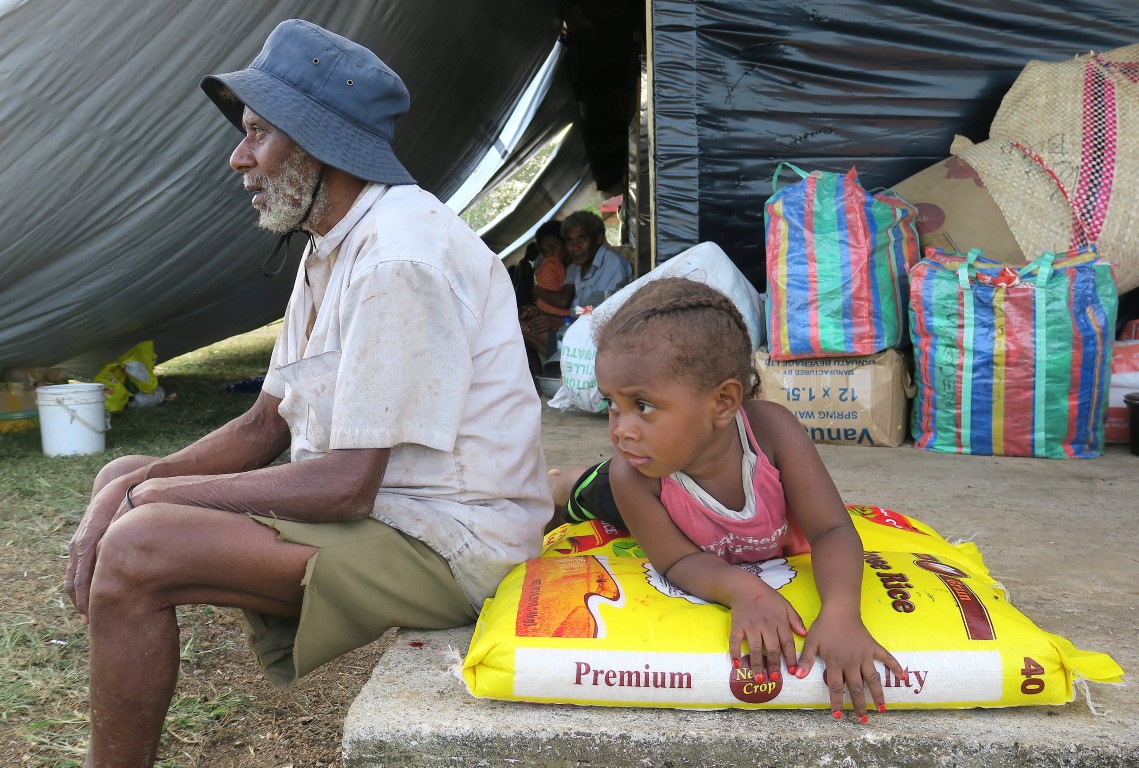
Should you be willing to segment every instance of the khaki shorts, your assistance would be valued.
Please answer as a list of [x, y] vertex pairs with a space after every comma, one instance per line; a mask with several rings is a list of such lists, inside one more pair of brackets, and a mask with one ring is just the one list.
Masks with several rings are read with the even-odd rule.
[[305, 588], [300, 619], [245, 611], [248, 639], [266, 675], [275, 686], [284, 687], [329, 661], [379, 638], [386, 630], [394, 626], [425, 629], [449, 628], [474, 623], [477, 613], [454, 578], [445, 559], [418, 540], [372, 518], [356, 521], [309, 524], [251, 515], [253, 519], [278, 531], [280, 540], [308, 545], [319, 550], [308, 562], [303, 583]]

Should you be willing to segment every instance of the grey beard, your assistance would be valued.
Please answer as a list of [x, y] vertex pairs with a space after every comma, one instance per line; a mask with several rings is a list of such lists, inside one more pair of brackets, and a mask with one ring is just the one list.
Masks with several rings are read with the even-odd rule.
[[282, 164], [279, 172], [272, 177], [264, 176], [254, 177], [260, 182], [266, 196], [266, 202], [258, 208], [259, 215], [258, 226], [268, 231], [281, 234], [300, 229], [312, 221], [320, 219], [328, 208], [328, 197], [327, 185], [321, 184], [321, 168], [311, 162], [311, 156], [298, 146]]

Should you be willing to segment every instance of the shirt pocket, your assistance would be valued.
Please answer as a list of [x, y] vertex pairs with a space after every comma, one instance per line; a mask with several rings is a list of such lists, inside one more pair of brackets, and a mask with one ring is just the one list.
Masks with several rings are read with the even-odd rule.
[[290, 388], [281, 404], [280, 413], [289, 423], [294, 435], [302, 434], [314, 450], [325, 452], [329, 451], [330, 434], [341, 351], [334, 350], [306, 358], [279, 368], [279, 372]]

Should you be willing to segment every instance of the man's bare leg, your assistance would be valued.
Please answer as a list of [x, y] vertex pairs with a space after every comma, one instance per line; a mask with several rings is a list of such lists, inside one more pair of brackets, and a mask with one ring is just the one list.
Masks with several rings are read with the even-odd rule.
[[179, 666], [179, 639], [175, 605], [200, 604], [245, 608], [275, 615], [298, 616], [303, 597], [302, 578], [314, 548], [277, 540], [277, 531], [237, 513], [154, 503], [131, 511], [111, 526], [101, 542], [90, 597], [90, 678], [91, 734], [86, 766], [98, 768], [153, 766], [164, 721], [174, 690]]

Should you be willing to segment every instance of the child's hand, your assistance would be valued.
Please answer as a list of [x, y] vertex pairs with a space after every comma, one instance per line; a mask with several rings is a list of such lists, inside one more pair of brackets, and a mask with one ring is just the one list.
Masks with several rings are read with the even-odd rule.
[[801, 678], [808, 674], [817, 656], [825, 662], [826, 680], [830, 693], [831, 709], [837, 719], [841, 717], [844, 689], [848, 689], [855, 711], [862, 723], [867, 721], [865, 691], [868, 686], [875, 708], [880, 712], [886, 711], [880, 676], [873, 661], [880, 661], [899, 678], [907, 677], [900, 664], [888, 651], [875, 641], [859, 618], [833, 612], [829, 613], [824, 609], [813, 624], [805, 639], [803, 650], [799, 657], [796, 674]]
[[[756, 679], [761, 682], [766, 679], [779, 680], [781, 656], [790, 672], [795, 669], [796, 661], [794, 635], [805, 636], [807, 632], [803, 621], [796, 611], [783, 596], [758, 579], [746, 593], [733, 598], [731, 605], [731, 633], [729, 639], [729, 649], [734, 665], [741, 664], [752, 669]], [[743, 659], [742, 643], [746, 639], [750, 657]]]

